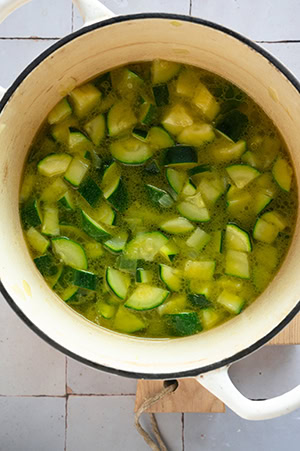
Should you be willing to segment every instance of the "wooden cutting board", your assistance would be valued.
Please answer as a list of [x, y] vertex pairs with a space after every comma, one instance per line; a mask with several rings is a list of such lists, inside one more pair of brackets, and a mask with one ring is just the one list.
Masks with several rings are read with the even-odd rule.
[[[166, 396], [150, 408], [147, 412], [164, 412], [168, 413], [183, 412], [216, 413], [221, 413], [225, 412], [225, 405], [217, 398], [204, 388], [194, 379], [182, 379], [178, 381], [178, 388], [172, 393]], [[269, 345], [291, 345], [300, 344], [300, 314], [298, 314], [290, 324], [280, 333], [267, 344]], [[135, 409], [136, 411], [144, 400], [152, 396], [158, 392], [163, 388], [163, 381], [159, 381], [139, 380], [137, 386]]]

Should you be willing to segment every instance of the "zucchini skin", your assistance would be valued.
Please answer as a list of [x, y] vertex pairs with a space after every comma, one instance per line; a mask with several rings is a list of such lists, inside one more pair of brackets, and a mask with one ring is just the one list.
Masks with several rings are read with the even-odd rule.
[[78, 189], [78, 191], [81, 195], [92, 207], [96, 206], [102, 194], [101, 190], [95, 181], [89, 176], [87, 176], [80, 185]]

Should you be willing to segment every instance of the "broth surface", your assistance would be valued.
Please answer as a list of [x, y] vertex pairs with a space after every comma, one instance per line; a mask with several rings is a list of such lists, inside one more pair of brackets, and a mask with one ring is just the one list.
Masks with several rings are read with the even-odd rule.
[[124, 333], [147, 337], [170, 337], [194, 334], [214, 327], [240, 313], [257, 298], [273, 278], [283, 261], [293, 234], [298, 203], [295, 177], [287, 149], [276, 128], [260, 108], [247, 95], [225, 80], [199, 68], [156, 60], [152, 62], [127, 65], [102, 75], [74, 90], [52, 110], [32, 144], [25, 167], [20, 195], [20, 213], [26, 241], [31, 255], [49, 286], [75, 310], [98, 325]]

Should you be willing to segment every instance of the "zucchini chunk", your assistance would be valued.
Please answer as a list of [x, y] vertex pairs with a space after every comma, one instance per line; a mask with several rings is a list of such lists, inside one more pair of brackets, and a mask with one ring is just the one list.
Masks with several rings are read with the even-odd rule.
[[195, 195], [197, 191], [196, 186], [191, 180], [192, 179], [188, 179], [185, 183], [182, 190], [181, 195], [182, 195], [181, 197], [193, 196]]
[[50, 243], [48, 239], [46, 238], [41, 234], [35, 229], [35, 228], [31, 227], [26, 231], [26, 235], [29, 242], [32, 247], [33, 248], [37, 251], [42, 254], [44, 254], [49, 246]]
[[148, 135], [148, 131], [147, 131], [143, 129], [135, 128], [132, 130], [132, 134], [134, 138], [138, 139], [143, 142], [146, 142], [147, 140]]
[[274, 178], [274, 179], [278, 184], [281, 189], [287, 192], [289, 192], [291, 187], [292, 176], [293, 172], [291, 167], [286, 160], [282, 158], [278, 158], [275, 163], [272, 169], [272, 174]]
[[225, 274], [245, 279], [250, 279], [250, 271], [248, 257], [248, 253], [230, 249], [226, 251], [225, 268]]
[[144, 125], [149, 126], [153, 123], [157, 113], [157, 107], [150, 102], [146, 101], [141, 105], [139, 117], [140, 122]]
[[89, 167], [89, 163], [86, 159], [84, 160], [78, 157], [75, 157], [71, 162], [64, 176], [64, 179], [69, 182], [72, 186], [78, 187], [87, 173]]
[[106, 319], [110, 319], [114, 317], [116, 312], [116, 306], [108, 304], [109, 303], [104, 302], [101, 302], [97, 303], [97, 308], [101, 316]]
[[47, 156], [41, 160], [38, 164], [38, 169], [39, 173], [45, 176], [50, 177], [61, 175], [65, 173], [72, 159], [71, 155], [65, 154], [53, 154]]
[[107, 225], [113, 225], [115, 222], [116, 215], [115, 211], [111, 208], [111, 206], [106, 203], [103, 202], [100, 206], [95, 213], [96, 218], [98, 221]]
[[191, 279], [210, 280], [213, 280], [214, 272], [215, 272], [216, 262], [214, 261], [195, 261], [189, 260], [185, 262], [184, 270], [184, 274], [186, 278]]
[[120, 271], [110, 267], [107, 267], [105, 275], [107, 284], [113, 293], [119, 298], [123, 300], [127, 297], [127, 293], [130, 285], [130, 277], [126, 274]]
[[180, 194], [186, 181], [187, 177], [186, 173], [172, 168], [167, 168], [166, 173], [166, 177], [171, 188], [176, 192], [174, 193]]
[[232, 249], [238, 251], [247, 252], [251, 252], [252, 248], [252, 246], [249, 235], [248, 233], [236, 225], [234, 224], [228, 224], [226, 227], [225, 237], [225, 241], [227, 249]]
[[194, 95], [192, 101], [195, 105], [195, 106], [199, 108], [203, 115], [211, 121], [216, 117], [220, 110], [220, 106], [214, 97], [207, 88], [202, 82], [198, 82], [198, 85], [196, 86]]
[[245, 304], [245, 301], [239, 296], [224, 289], [217, 299], [217, 303], [221, 305], [228, 311], [231, 313], [235, 314], [239, 314], [242, 310]]
[[47, 119], [49, 124], [52, 125], [60, 122], [64, 120], [72, 114], [72, 109], [69, 103], [66, 98], [63, 98], [50, 112]]
[[58, 201], [59, 205], [66, 209], [67, 210], [74, 210], [74, 202], [72, 197], [72, 193], [68, 190], [68, 191], [64, 193], [64, 194]]
[[213, 128], [210, 124], [202, 123], [196, 123], [184, 128], [179, 134], [176, 140], [180, 143], [194, 146], [199, 147], [205, 144], [212, 142], [215, 138], [215, 134]]
[[174, 141], [172, 137], [170, 136], [168, 132], [161, 127], [157, 126], [154, 126], [150, 128], [150, 129], [147, 136], [147, 140], [151, 147], [155, 149], [161, 149], [169, 147], [174, 145]]
[[165, 149], [164, 154], [163, 165], [168, 166], [180, 168], [184, 168], [184, 169], [196, 166], [198, 162], [198, 156], [196, 151], [193, 147], [180, 145], [175, 146], [171, 147]]
[[74, 269], [73, 272], [73, 283], [75, 286], [94, 291], [97, 289], [97, 277], [94, 273], [82, 270]]
[[45, 277], [50, 277], [56, 275], [58, 271], [58, 266], [57, 266], [53, 257], [51, 254], [46, 254], [41, 256], [34, 259], [34, 262], [37, 268], [41, 274]]
[[108, 132], [111, 137], [114, 137], [123, 133], [130, 130], [137, 122], [136, 117], [129, 103], [125, 101], [117, 101], [111, 108], [108, 113], [107, 118], [107, 122]]
[[136, 271], [136, 283], [147, 283], [147, 284], [151, 283], [152, 277], [151, 271], [147, 270], [146, 270], [143, 268], [137, 268]]
[[177, 75], [179, 71], [181, 66], [179, 63], [157, 59], [153, 61], [151, 69], [152, 80], [153, 84], [166, 83]]
[[160, 254], [165, 257], [168, 262], [172, 262], [176, 256], [179, 252], [179, 249], [175, 242], [173, 240], [169, 240], [165, 245], [160, 248]]
[[90, 83], [81, 86], [76, 88], [71, 91], [69, 95], [74, 107], [75, 112], [78, 117], [81, 118], [85, 116], [100, 102], [101, 98], [101, 93], [95, 86]]
[[43, 217], [42, 226], [42, 233], [46, 235], [54, 236], [60, 234], [59, 222], [58, 209], [55, 205], [49, 205], [45, 204], [43, 208], [43, 213], [44, 213]]
[[184, 234], [190, 232], [194, 229], [194, 227], [186, 218], [182, 217], [175, 217], [177, 218], [170, 219], [161, 223], [160, 228], [166, 232], [173, 234]]
[[24, 224], [28, 227], [32, 226], [33, 227], [38, 227], [42, 222], [42, 215], [40, 209], [39, 204], [37, 200], [28, 200], [24, 205], [21, 210], [21, 217]]
[[89, 176], [87, 176], [82, 182], [79, 187], [78, 191], [84, 199], [88, 202], [91, 207], [95, 207], [97, 205], [98, 201], [100, 198], [102, 193], [101, 190], [95, 181]]
[[205, 309], [212, 306], [212, 304], [207, 298], [204, 294], [189, 294], [188, 297], [188, 299], [192, 305], [197, 307], [201, 309]]
[[166, 300], [169, 295], [169, 291], [156, 287], [146, 284], [140, 284], [134, 291], [125, 303], [124, 306], [131, 309], [138, 310], [150, 310], [159, 306]]
[[104, 138], [106, 133], [106, 123], [105, 118], [103, 114], [99, 114], [84, 125], [84, 129], [92, 141], [95, 146], [99, 146], [101, 142]]
[[248, 126], [248, 117], [240, 111], [235, 109], [222, 116], [217, 122], [217, 129], [229, 137], [235, 142], [239, 140]]
[[82, 224], [82, 228], [89, 236], [97, 241], [101, 242], [106, 239], [109, 239], [111, 236], [110, 232], [103, 226], [101, 225], [89, 216], [85, 211], [81, 210]]
[[65, 289], [60, 295], [61, 299], [67, 303], [70, 304], [78, 304], [76, 305], [83, 303], [83, 302], [78, 300], [79, 288], [75, 286], [70, 286], [66, 288]]
[[186, 218], [193, 221], [202, 222], [208, 222], [210, 219], [210, 214], [203, 200], [201, 193], [200, 192], [192, 196], [186, 197], [186, 199], [177, 205], [177, 210]]
[[176, 91], [178, 95], [183, 96], [188, 98], [192, 98], [194, 96], [195, 90], [199, 80], [198, 74], [192, 69], [188, 68], [183, 68], [185, 69], [181, 70], [176, 83]]
[[68, 147], [71, 153], [83, 153], [87, 151], [87, 149], [91, 149], [92, 147], [91, 141], [80, 131], [76, 129], [71, 128], [69, 129], [70, 131], [68, 141]]
[[226, 170], [228, 174], [235, 184], [237, 188], [241, 189], [243, 188], [260, 175], [260, 172], [258, 171], [254, 168], [250, 166], [246, 165], [234, 165], [227, 167]]
[[120, 140], [112, 142], [110, 147], [111, 153], [114, 158], [122, 163], [132, 165], [138, 165], [143, 163], [151, 158], [153, 153], [151, 149], [147, 143], [144, 143], [137, 139], [133, 138], [125, 138]]
[[180, 104], [176, 104], [170, 108], [164, 116], [161, 122], [164, 128], [170, 133], [176, 135], [183, 131], [185, 127], [191, 126], [193, 123], [193, 119], [187, 111], [184, 105]]
[[156, 106], [160, 107], [168, 104], [169, 102], [169, 92], [168, 87], [166, 83], [161, 83], [153, 86], [152, 91], [153, 89], [153, 95], [155, 100]]
[[68, 185], [60, 178], [56, 178], [53, 182], [45, 187], [41, 194], [41, 200], [49, 203], [58, 201], [68, 190]]
[[124, 250], [128, 237], [128, 233], [124, 231], [125, 232], [121, 232], [116, 236], [111, 238], [103, 243], [104, 247], [105, 247], [114, 253], [120, 253]]
[[204, 329], [207, 330], [212, 328], [213, 327], [222, 320], [223, 316], [220, 312], [215, 310], [212, 308], [203, 308], [200, 312], [201, 323]]
[[146, 232], [138, 235], [129, 242], [126, 247], [125, 252], [126, 257], [133, 260], [140, 260], [153, 261], [153, 260], [163, 246], [167, 244], [168, 240], [166, 236], [159, 232]]
[[[224, 163], [229, 162], [233, 160], [238, 160], [246, 152], [246, 141], [242, 140], [237, 141], [236, 143], [228, 141], [224, 143], [223, 139], [210, 150], [214, 159], [218, 163]], [[253, 166], [252, 164], [249, 166]]]
[[123, 333], [133, 333], [146, 328], [146, 325], [144, 321], [136, 315], [132, 313], [122, 306], [120, 306], [116, 314], [113, 325], [114, 329], [115, 329]]
[[145, 173], [148, 175], [155, 175], [160, 174], [161, 170], [160, 171], [160, 167], [157, 161], [155, 160], [154, 160], [150, 162], [145, 166]]
[[181, 287], [182, 282], [181, 277], [181, 273], [179, 270], [163, 264], [159, 264], [159, 274], [160, 278], [166, 285], [169, 290], [174, 291], [179, 291]]
[[128, 205], [128, 197], [127, 190], [124, 184], [121, 179], [121, 170], [117, 163], [113, 162], [105, 171], [102, 179], [101, 186], [102, 191], [105, 198], [116, 210], [121, 212], [125, 211]]
[[208, 244], [211, 239], [211, 236], [207, 233], [198, 227], [197, 227], [186, 241], [186, 245], [194, 249], [199, 252], [200, 251]]
[[73, 268], [87, 270], [87, 260], [85, 252], [82, 246], [76, 242], [65, 237], [56, 237], [51, 240], [54, 252], [61, 260], [64, 264]]
[[164, 190], [149, 184], [146, 184], [145, 187], [149, 198], [152, 203], [156, 206], [162, 207], [165, 208], [170, 208], [173, 204], [174, 202], [172, 198], [169, 193], [168, 193]]
[[194, 334], [201, 331], [202, 329], [198, 316], [196, 312], [180, 312], [182, 313], [166, 314], [162, 317], [166, 320], [166, 324], [171, 333], [176, 336], [185, 336]]

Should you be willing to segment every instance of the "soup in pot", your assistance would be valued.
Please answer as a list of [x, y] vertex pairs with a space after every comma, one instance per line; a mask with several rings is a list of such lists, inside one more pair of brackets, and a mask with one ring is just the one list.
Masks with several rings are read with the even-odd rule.
[[64, 302], [83, 316], [101, 326], [123, 333], [146, 337], [175, 337], [189, 335], [213, 328], [239, 314], [259, 296], [275, 275], [284, 259], [293, 235], [298, 200], [294, 172], [285, 144], [270, 119], [244, 92], [218, 76], [198, 68], [167, 61], [156, 60], [152, 62], [133, 64], [112, 70], [74, 89], [53, 108], [35, 138], [26, 161], [20, 195], [20, 214], [28, 249], [37, 268], [47, 283]]

